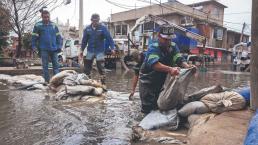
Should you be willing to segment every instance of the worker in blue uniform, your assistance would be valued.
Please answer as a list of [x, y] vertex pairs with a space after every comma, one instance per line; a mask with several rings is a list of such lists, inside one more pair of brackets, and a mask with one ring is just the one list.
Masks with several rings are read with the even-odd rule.
[[174, 29], [168, 25], [161, 25], [158, 35], [158, 40], [154, 42], [149, 46], [147, 51], [142, 65], [140, 70], [139, 83], [139, 91], [141, 100], [141, 104], [142, 112], [146, 114], [153, 110], [158, 109], [157, 100], [162, 87], [165, 81], [167, 74], [172, 76], [179, 75], [180, 67], [187, 68], [192, 67], [186, 63], [184, 59], [179, 52], [177, 45], [170, 40], [174, 37]]
[[114, 42], [109, 32], [106, 27], [99, 23], [100, 18], [99, 14], [92, 14], [91, 19], [91, 24], [84, 29], [81, 48], [81, 56], [82, 58], [82, 53], [87, 46], [87, 53], [85, 58], [84, 59], [84, 70], [86, 74], [90, 77], [91, 77], [91, 73], [93, 61], [94, 57], [96, 60], [98, 71], [101, 76], [101, 79], [100, 79], [103, 84], [105, 83], [105, 71], [104, 67], [105, 55], [105, 45], [104, 40], [108, 41], [111, 48], [111, 51], [114, 55], [115, 51], [114, 52], [115, 47]]

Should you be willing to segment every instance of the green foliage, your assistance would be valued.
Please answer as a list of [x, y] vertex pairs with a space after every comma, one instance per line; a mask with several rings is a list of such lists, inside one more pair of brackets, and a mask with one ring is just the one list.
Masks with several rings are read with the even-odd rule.
[[8, 46], [6, 35], [7, 37], [8, 33], [6, 32], [4, 32], [0, 31], [0, 52], [2, 52], [2, 49], [7, 46]]
[[25, 33], [23, 36], [22, 41], [23, 39], [22, 43], [23, 41], [23, 48], [26, 49], [31, 49], [31, 41], [32, 37], [31, 33]]

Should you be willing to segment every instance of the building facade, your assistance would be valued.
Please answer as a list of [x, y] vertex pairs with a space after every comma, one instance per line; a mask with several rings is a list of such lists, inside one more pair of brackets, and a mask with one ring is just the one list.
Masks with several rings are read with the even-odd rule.
[[[132, 28], [135, 24], [137, 19], [145, 15], [151, 14], [154, 15], [159, 16], [177, 25], [185, 27], [191, 27], [199, 29], [199, 33], [207, 38], [206, 46], [213, 48], [223, 48], [228, 49], [233, 45], [239, 43], [236, 39], [240, 40], [239, 33], [233, 31], [229, 31], [223, 26], [224, 14], [224, 9], [228, 7], [214, 0], [209, 0], [203, 2], [195, 3], [188, 5], [186, 5], [176, 1], [169, 1], [165, 3], [159, 4], [155, 4], [145, 7], [137, 9], [111, 14], [111, 22], [109, 27], [112, 34], [115, 39], [126, 39], [128, 34]], [[155, 24], [143, 24], [138, 31], [141, 33], [155, 29]], [[249, 39], [249, 35], [244, 35], [243, 42]]]

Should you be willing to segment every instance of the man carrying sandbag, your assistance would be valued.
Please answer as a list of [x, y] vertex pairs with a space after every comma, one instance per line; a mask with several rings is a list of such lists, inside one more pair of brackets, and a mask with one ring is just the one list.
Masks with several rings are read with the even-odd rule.
[[188, 68], [192, 67], [187, 64], [183, 58], [180, 54], [177, 45], [170, 40], [175, 36], [173, 27], [166, 25], [161, 25], [158, 35], [158, 41], [151, 44], [148, 49], [145, 59], [140, 70], [140, 74], [139, 89], [141, 101], [142, 112], [146, 114], [154, 110], [158, 109], [157, 100], [162, 87], [165, 81], [167, 74], [174, 76], [179, 74], [180, 69], [179, 67]]

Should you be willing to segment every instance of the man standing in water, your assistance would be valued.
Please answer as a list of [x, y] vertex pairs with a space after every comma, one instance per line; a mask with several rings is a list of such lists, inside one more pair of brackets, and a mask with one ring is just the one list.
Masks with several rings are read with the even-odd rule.
[[110, 34], [106, 27], [102, 25], [99, 23], [100, 17], [98, 14], [92, 14], [91, 19], [91, 24], [85, 28], [83, 35], [81, 49], [81, 56], [82, 58], [82, 53], [86, 47], [87, 45], [87, 53], [85, 58], [84, 59], [84, 72], [85, 72], [87, 76], [91, 77], [91, 71], [94, 58], [96, 58], [96, 60], [98, 71], [101, 76], [101, 80], [102, 84], [105, 84], [105, 71], [104, 67], [105, 55], [105, 47], [104, 40], [108, 41], [110, 43], [112, 54], [116, 53], [114, 52], [115, 47], [114, 42], [110, 35]]
[[50, 78], [48, 70], [49, 58], [51, 59], [53, 67], [53, 73], [54, 75], [58, 73], [59, 73], [58, 55], [57, 54], [62, 51], [61, 50], [62, 47], [61, 36], [57, 27], [56, 24], [50, 21], [50, 14], [47, 10], [42, 10], [41, 13], [42, 21], [37, 22], [34, 27], [32, 35], [32, 49], [35, 51], [37, 47], [41, 57], [43, 70], [43, 74], [45, 81], [45, 82], [49, 82]]
[[[171, 41], [174, 35], [174, 29], [171, 27], [163, 24], [160, 28], [158, 35], [158, 41], [151, 44], [148, 49], [146, 53], [145, 58], [140, 70], [139, 91], [141, 100], [142, 108], [142, 112], [146, 114], [154, 110], [158, 109], [157, 101], [163, 85], [165, 81], [167, 74], [174, 76], [179, 74], [180, 69], [179, 67], [190, 68], [191, 66], [187, 64], [183, 58], [180, 54], [177, 45]], [[173, 67], [177, 65], [178, 67]]]

